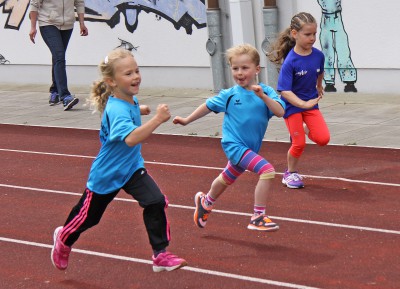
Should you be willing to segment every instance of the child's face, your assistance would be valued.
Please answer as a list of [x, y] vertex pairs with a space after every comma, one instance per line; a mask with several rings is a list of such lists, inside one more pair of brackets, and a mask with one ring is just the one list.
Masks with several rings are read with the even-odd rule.
[[296, 46], [304, 51], [310, 51], [312, 48], [316, 40], [317, 26], [318, 25], [314, 23], [312, 24], [304, 24], [302, 28], [299, 31], [293, 30], [292, 33], [293, 36], [296, 41]]
[[131, 99], [133, 95], [138, 94], [141, 81], [141, 77], [138, 65], [133, 57], [125, 57], [115, 62], [114, 77], [112, 81], [113, 90], [117, 97]]
[[256, 77], [260, 70], [260, 66], [255, 64], [249, 55], [245, 54], [234, 56], [231, 59], [230, 66], [234, 81], [243, 88], [248, 89], [257, 82]]

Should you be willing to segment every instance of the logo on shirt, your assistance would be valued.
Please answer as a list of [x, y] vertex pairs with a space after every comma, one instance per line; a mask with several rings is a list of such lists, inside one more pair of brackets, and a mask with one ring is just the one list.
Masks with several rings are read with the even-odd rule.
[[234, 105], [242, 105], [242, 102], [241, 104], [240, 99], [236, 99], [234, 103]]
[[296, 72], [297, 77], [298, 76], [303, 76], [307, 74], [309, 72], [307, 71], [302, 70], [298, 72]]

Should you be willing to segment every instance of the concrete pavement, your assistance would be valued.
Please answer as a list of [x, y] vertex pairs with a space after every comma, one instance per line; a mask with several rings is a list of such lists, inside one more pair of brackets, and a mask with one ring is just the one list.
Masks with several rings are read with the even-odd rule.
[[[378, 95], [359, 93], [326, 93], [319, 105], [331, 132], [331, 145], [350, 145], [389, 148], [400, 148], [400, 94], [391, 95], [385, 94]], [[71, 92], [81, 100], [71, 111], [63, 111], [62, 105], [48, 106], [48, 86], [34, 85], [0, 84], [0, 123], [11, 124], [79, 128], [88, 129], [99, 129], [100, 117], [99, 113], [93, 113], [85, 100], [89, 95], [90, 87], [74, 86], [70, 87]], [[149, 105], [154, 113], [158, 103], [165, 103], [169, 105], [172, 116], [171, 120], [158, 128], [154, 133], [204, 136], [211, 137], [221, 137], [222, 114], [211, 114], [184, 127], [172, 124], [172, 118], [177, 115], [186, 116], [190, 113], [208, 97], [214, 95], [214, 91], [201, 89], [176, 89], [168, 88], [162, 89], [142, 88], [138, 96], [140, 103]], [[288, 133], [283, 119], [274, 117], [270, 123], [264, 140], [289, 142]], [[143, 116], [144, 123], [150, 116]]]

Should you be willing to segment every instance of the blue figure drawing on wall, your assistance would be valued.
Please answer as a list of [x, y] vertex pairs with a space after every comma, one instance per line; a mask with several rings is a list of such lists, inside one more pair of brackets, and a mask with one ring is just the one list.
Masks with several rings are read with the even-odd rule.
[[321, 27], [320, 38], [321, 49], [325, 56], [325, 70], [324, 79], [326, 92], [336, 92], [337, 90], [335, 86], [335, 62], [337, 66], [341, 81], [346, 84], [344, 88], [344, 92], [357, 92], [355, 85], [357, 78], [357, 71], [355, 68], [351, 58], [351, 54], [349, 46], [348, 37], [343, 25], [341, 11], [342, 11], [341, 0], [317, 0], [322, 9], [322, 16], [320, 26]]

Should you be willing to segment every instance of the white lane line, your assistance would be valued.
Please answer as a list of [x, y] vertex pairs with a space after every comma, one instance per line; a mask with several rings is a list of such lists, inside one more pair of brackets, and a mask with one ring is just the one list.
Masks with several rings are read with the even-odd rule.
[[[315, 287], [312, 287], [296, 284], [265, 279], [252, 277], [248, 276], [229, 273], [187, 266], [180, 269], [180, 270], [184, 270], [216, 276], [220, 277], [224, 277], [244, 281], [248, 281], [258, 283], [273, 285], [280, 287], [290, 288], [305, 289], [319, 289]], [[119, 260], [150, 265], [152, 265], [152, 261], [136, 258], [118, 255], [87, 250], [77, 249], [73, 248], [72, 251], [76, 253], [101, 257], [106, 258]], [[52, 248], [52, 245], [35, 242], [21, 240], [4, 237], [0, 237], [0, 241], [25, 245], [38, 247], [45, 248]]]
[[[281, 220], [291, 222], [303, 223], [315, 225], [342, 228], [357, 230], [362, 231], [368, 231], [381, 233], [392, 234], [400, 235], [400, 231], [386, 229], [358, 226], [342, 224], [325, 222], [291, 218], [275, 216], [269, 216], [272, 218], [277, 220]], [[37, 188], [19, 186], [3, 184], [0, 184], [0, 187], [3, 187], [16, 189], [36, 191], [41, 192], [54, 193], [58, 194], [67, 195], [81, 196], [82, 194], [78, 193], [62, 191]], [[220, 210], [214, 209], [213, 212], [216, 213], [227, 214], [241, 216], [251, 217], [253, 214], [240, 212]], [[184, 209], [193, 210], [196, 208], [192, 206], [178, 205], [169, 203], [169, 207]], [[113, 199], [115, 200], [125, 202], [130, 202], [137, 203], [137, 201], [132, 199], [118, 198]]]
[[[378, 182], [352, 179], [339, 177], [322, 176], [308, 175], [301, 175], [307, 178], [326, 179], [336, 180], [345, 182], [358, 183], [369, 184], [374, 185], [391, 186], [400, 187], [400, 184], [394, 183]], [[52, 153], [32, 151], [19, 150], [5, 149], [0, 149], [0, 151], [14, 152], [19, 153], [39, 154], [46, 155], [58, 156], [69, 157], [73, 157], [82, 158], [92, 159], [96, 158], [92, 156], [78, 155], [70, 154]], [[225, 168], [217, 167], [205, 166], [191, 165], [185, 164], [167, 163], [163, 162], [145, 161], [145, 163], [149, 164], [169, 166], [173, 166], [193, 168], [202, 169], [217, 170], [221, 171]], [[283, 175], [277, 172], [276, 175]]]

